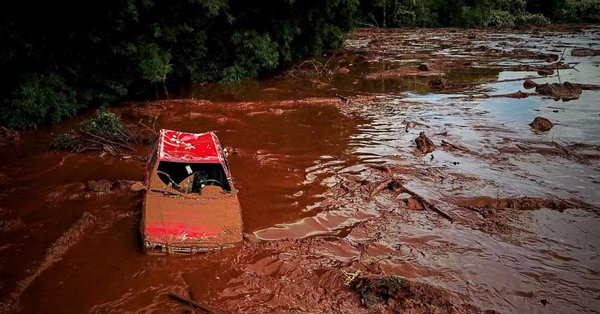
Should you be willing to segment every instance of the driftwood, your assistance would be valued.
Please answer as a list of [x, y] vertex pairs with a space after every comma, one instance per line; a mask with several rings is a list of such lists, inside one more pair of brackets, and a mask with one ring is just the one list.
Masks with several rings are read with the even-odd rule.
[[442, 140], [442, 146], [446, 146], [457, 150], [463, 151], [465, 152], [470, 153], [472, 152], [468, 149], [467, 148], [456, 145], [444, 140]]
[[168, 292], [168, 296], [180, 302], [191, 306], [196, 309], [199, 309], [207, 313], [216, 313], [211, 309], [203, 305], [202, 305], [197, 302], [190, 299], [184, 297], [173, 292]]
[[376, 186], [370, 194], [370, 198], [372, 198], [379, 193], [387, 188], [391, 190], [397, 190], [402, 191], [407, 193], [420, 202], [423, 206], [426, 211], [431, 211], [435, 212], [452, 223], [454, 222], [454, 218], [447, 213], [437, 207], [426, 200], [415, 192], [407, 188], [398, 180], [394, 179], [390, 180], [385, 180]]
[[125, 144], [113, 141], [107, 139], [88, 132], [83, 130], [81, 130], [81, 133], [89, 136], [96, 139], [97, 140], [106, 144], [118, 146], [125, 149], [129, 150], [133, 150], [134, 149], [130, 146], [126, 145]]
[[409, 194], [416, 199], [421, 202], [426, 211], [433, 211], [450, 221], [452, 223], [454, 222], [454, 218], [436, 206], [432, 204], [427, 201], [421, 196], [402, 185], [401, 187], [403, 191]]

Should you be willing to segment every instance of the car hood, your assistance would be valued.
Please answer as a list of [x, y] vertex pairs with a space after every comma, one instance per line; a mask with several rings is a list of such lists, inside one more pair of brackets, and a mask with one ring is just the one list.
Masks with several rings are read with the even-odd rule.
[[170, 245], [191, 245], [203, 247], [212, 247], [241, 242], [242, 238], [242, 222], [239, 202], [236, 193], [214, 193], [196, 198], [191, 198], [156, 192], [147, 192], [143, 210], [143, 223], [142, 228], [145, 241]]

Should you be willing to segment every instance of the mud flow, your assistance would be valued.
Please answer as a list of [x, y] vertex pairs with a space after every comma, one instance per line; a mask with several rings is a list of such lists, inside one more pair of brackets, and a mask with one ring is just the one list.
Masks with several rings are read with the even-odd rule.
[[129, 122], [145, 121], [158, 127], [198, 133], [214, 129], [229, 153], [229, 162], [243, 212], [244, 244], [212, 253], [177, 256], [151, 256], [143, 255], [139, 229], [143, 192], [139, 191], [149, 147], [141, 146], [125, 154], [49, 152], [50, 134], [71, 129], [94, 112], [53, 127], [22, 133], [17, 141], [0, 147], [0, 311], [13, 313], [114, 312], [188, 313], [193, 312], [406, 312], [410, 313], [551, 312], [597, 312], [600, 307], [600, 193], [600, 111], [599, 70], [600, 28], [589, 26], [564, 26], [525, 30], [457, 30], [453, 29], [357, 30], [340, 50], [300, 63], [278, 76], [231, 86], [208, 84], [179, 89], [178, 99], [124, 103], [111, 108]]

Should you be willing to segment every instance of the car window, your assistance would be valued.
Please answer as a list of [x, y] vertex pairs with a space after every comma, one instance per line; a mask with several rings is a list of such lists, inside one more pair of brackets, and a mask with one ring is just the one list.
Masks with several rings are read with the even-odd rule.
[[[198, 184], [217, 185], [222, 187], [225, 191], [231, 191], [230, 185], [223, 167], [220, 163], [191, 163], [179, 162], [161, 161], [158, 165], [157, 171], [159, 179], [165, 184], [173, 183], [178, 185], [187, 178], [193, 175]], [[196, 192], [190, 190], [188, 192]]]

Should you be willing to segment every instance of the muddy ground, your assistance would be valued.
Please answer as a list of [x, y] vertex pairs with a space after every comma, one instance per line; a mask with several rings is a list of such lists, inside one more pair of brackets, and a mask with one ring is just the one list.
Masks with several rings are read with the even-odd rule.
[[123, 312], [190, 313], [194, 308], [168, 296], [171, 291], [218, 312], [335, 312], [356, 313], [389, 312], [428, 313], [597, 312], [600, 307], [600, 193], [600, 109], [599, 105], [600, 27], [579, 25], [520, 30], [405, 29], [397, 30], [361, 29], [350, 35], [343, 49], [300, 63], [284, 73], [266, 79], [229, 86], [203, 84], [179, 90], [177, 100], [124, 103], [111, 108], [129, 122], [156, 122], [156, 126], [198, 132], [215, 129], [222, 143], [231, 149], [230, 163], [242, 206], [246, 242], [238, 247], [196, 256], [146, 256], [142, 253], [139, 228], [142, 193], [134, 183], [141, 179], [148, 148], [141, 145], [118, 154], [53, 152], [48, 149], [52, 133], [70, 130], [93, 112], [56, 126], [9, 136], [0, 149], [0, 311], [4, 312]]

